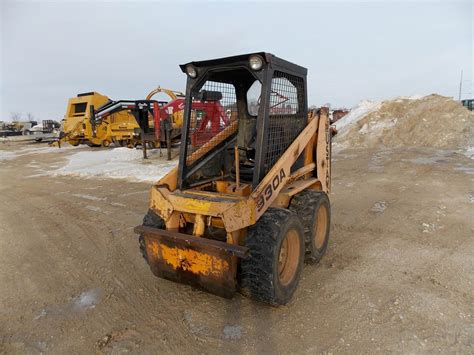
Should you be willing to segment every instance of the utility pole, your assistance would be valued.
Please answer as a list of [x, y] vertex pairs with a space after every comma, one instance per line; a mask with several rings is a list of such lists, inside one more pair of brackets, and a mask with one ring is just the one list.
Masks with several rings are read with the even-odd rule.
[[461, 70], [461, 76], [459, 88], [459, 101], [461, 101], [462, 84], [463, 76], [463, 70]]

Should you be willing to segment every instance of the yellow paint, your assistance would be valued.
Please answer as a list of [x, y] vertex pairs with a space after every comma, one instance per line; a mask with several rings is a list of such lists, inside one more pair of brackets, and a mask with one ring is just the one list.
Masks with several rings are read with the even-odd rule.
[[169, 195], [170, 201], [175, 209], [179, 211], [187, 211], [195, 213], [206, 214], [211, 210], [212, 202], [208, 201], [195, 199], [191, 198], [186, 198], [179, 196]]
[[[228, 233], [244, 229], [256, 223], [263, 213], [275, 202], [274, 206], [287, 207], [291, 197], [295, 193], [308, 188], [329, 191], [330, 180], [328, 175], [330, 160], [328, 156], [329, 148], [327, 138], [327, 132], [328, 122], [327, 113], [323, 112], [320, 116], [310, 115], [307, 125], [296, 139], [274, 165], [270, 171], [249, 196], [250, 185], [241, 195], [232, 190], [233, 194], [229, 194], [229, 189], [235, 188], [235, 182], [217, 181], [217, 191], [204, 191], [197, 188], [181, 191], [176, 191], [177, 169], [175, 169], [157, 183], [153, 189], [162, 192], [158, 194], [152, 193], [152, 208], [167, 221], [172, 213], [184, 213], [186, 221], [194, 223], [194, 215], [201, 215], [216, 218], [223, 221], [223, 226]], [[233, 133], [231, 125], [192, 154], [205, 154], [208, 148], [212, 150], [212, 141], [224, 133], [229, 135]], [[308, 163], [292, 175], [290, 171], [291, 167], [304, 150]], [[300, 180], [305, 182], [299, 182], [292, 192], [283, 191], [287, 185]], [[316, 165], [318, 165], [318, 174], [327, 177], [325, 182], [314, 178]], [[324, 167], [319, 166], [321, 152], [325, 146]], [[273, 181], [276, 175], [281, 176], [281, 172], [284, 172], [284, 176], [280, 178], [280, 183], [274, 187]], [[319, 146], [317, 163], [313, 162], [316, 145]], [[265, 199], [263, 208], [257, 209], [263, 196]], [[271, 185], [271, 195], [264, 192]], [[324, 170], [327, 174], [321, 174]]]
[[164, 187], [158, 187], [154, 186], [151, 190], [150, 207], [153, 210], [159, 215], [167, 222], [174, 210], [173, 206], [167, 197], [169, 194], [169, 190]]
[[204, 216], [200, 214], [197, 214], [195, 217], [193, 234], [196, 236], [200, 236], [199, 237], [203, 235], [205, 230], [205, 223]]
[[136, 139], [135, 130], [139, 128], [135, 118], [129, 111], [124, 111], [115, 113], [104, 118], [101, 124], [96, 125], [94, 134], [90, 120], [91, 108], [92, 104], [96, 110], [109, 101], [109, 97], [94, 92], [89, 95], [74, 97], [69, 99], [62, 129], [65, 135], [62, 141], [68, 141], [74, 145], [87, 141], [96, 145], [101, 145], [104, 141], [108, 141], [109, 145], [113, 140], [124, 141]]
[[212, 275], [218, 277], [228, 270], [229, 270], [230, 266], [228, 262], [215, 256], [189, 249], [183, 249], [175, 247], [171, 247], [155, 242], [148, 243], [148, 251], [151, 252], [152, 257], [158, 259], [162, 259], [174, 269], [180, 269], [191, 272], [194, 274], [208, 276]]
[[156, 186], [164, 185], [167, 186], [167, 189], [172, 192], [172, 191], [176, 190], [177, 186], [178, 172], [178, 168], [177, 166], [174, 168], [167, 174], [159, 180], [156, 184]]

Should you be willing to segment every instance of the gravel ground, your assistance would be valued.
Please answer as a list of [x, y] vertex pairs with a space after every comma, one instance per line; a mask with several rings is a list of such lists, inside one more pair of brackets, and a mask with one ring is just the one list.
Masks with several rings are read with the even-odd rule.
[[96, 178], [91, 179], [43, 174], [65, 165], [67, 156], [75, 150], [65, 150], [62, 154], [42, 153], [14, 155], [20, 143], [9, 143], [0, 146], [0, 168], [0, 353], [118, 353], [127, 351], [141, 353], [374, 353], [388, 352], [409, 353], [474, 353], [473, 303], [474, 235], [474, 161], [454, 151], [429, 149], [347, 150], [339, 152], [334, 158], [332, 206], [333, 221], [330, 247], [320, 265], [306, 266], [298, 289], [292, 302], [286, 306], [274, 308], [251, 301], [238, 294], [231, 300], [223, 299], [186, 286], [155, 278], [141, 257], [133, 227], [139, 223], [147, 209], [149, 184]]

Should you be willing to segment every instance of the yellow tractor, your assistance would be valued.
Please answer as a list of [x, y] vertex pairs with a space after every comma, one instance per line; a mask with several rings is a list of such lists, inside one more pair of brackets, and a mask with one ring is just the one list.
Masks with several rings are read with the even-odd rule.
[[[306, 84], [307, 69], [279, 58], [264, 52], [189, 63], [180, 66], [187, 78], [185, 103], [179, 165], [151, 188], [150, 208], [141, 225], [135, 228], [143, 256], [156, 276], [171, 280], [198, 286], [219, 296], [231, 297], [237, 290], [255, 299], [274, 305], [286, 304], [290, 300], [298, 285], [304, 262], [315, 263], [321, 259], [327, 248], [330, 229], [330, 204], [328, 196], [331, 182], [331, 129], [327, 110], [308, 111]], [[214, 129], [210, 122], [219, 123]], [[196, 112], [205, 110], [206, 115]]]
[[90, 146], [101, 146], [108, 147], [112, 142], [122, 146], [126, 145], [133, 146], [133, 143], [139, 140], [139, 127], [133, 115], [128, 111], [122, 111], [109, 116], [100, 122], [95, 122], [93, 118], [94, 116], [92, 111], [110, 102], [109, 98], [96, 92], [81, 93], [74, 97], [69, 99], [66, 113], [60, 138], [57, 144], [67, 142], [74, 146], [81, 144], [86, 144]]

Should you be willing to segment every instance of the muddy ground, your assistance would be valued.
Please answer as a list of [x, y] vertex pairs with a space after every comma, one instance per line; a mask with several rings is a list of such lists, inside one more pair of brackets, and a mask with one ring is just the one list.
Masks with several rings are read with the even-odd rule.
[[[147, 209], [149, 184], [124, 181], [45, 176], [37, 173], [42, 169], [53, 170], [65, 163], [70, 150], [60, 154], [39, 154], [23, 155], [0, 163], [0, 353], [118, 353], [128, 351], [139, 353], [314, 353], [447, 352], [470, 353], [474, 352], [473, 304], [474, 256], [474, 161], [457, 152], [445, 150], [403, 150], [368, 150], [339, 152], [334, 159], [332, 206], [333, 219], [331, 240], [327, 254], [319, 265], [305, 267], [302, 280], [292, 302], [286, 306], [274, 308], [251, 301], [238, 294], [231, 300], [223, 299], [186, 286], [155, 278], [139, 253], [137, 239], [132, 230], [141, 220]], [[19, 144], [0, 144], [0, 150], [14, 151], [21, 148]]]

